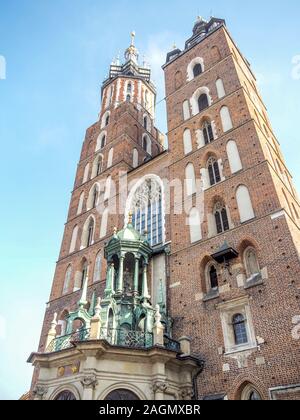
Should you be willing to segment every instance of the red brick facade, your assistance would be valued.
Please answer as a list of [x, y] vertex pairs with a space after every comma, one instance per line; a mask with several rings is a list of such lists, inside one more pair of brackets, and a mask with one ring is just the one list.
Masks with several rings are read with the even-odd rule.
[[[40, 351], [44, 351], [44, 342], [54, 313], [62, 314], [72, 309], [79, 299], [80, 291], [73, 292], [76, 272], [80, 272], [83, 258], [87, 260], [89, 267], [89, 300], [94, 292], [101, 296], [105, 285], [106, 262], [103, 258], [101, 281], [93, 282], [96, 257], [112, 233], [115, 225], [120, 230], [124, 224], [123, 210], [118, 207], [119, 192], [118, 187], [120, 170], [128, 173], [128, 183], [151, 174], [170, 180], [179, 179], [184, 186], [186, 165], [193, 164], [197, 178], [211, 155], [222, 161], [223, 180], [204, 191], [204, 217], [201, 227], [202, 240], [191, 244], [187, 213], [175, 215], [172, 190], [170, 213], [165, 216], [165, 239], [170, 247], [167, 268], [167, 299], [169, 314], [174, 320], [174, 338], [189, 336], [192, 340], [192, 352], [202, 355], [206, 365], [198, 380], [198, 398], [212, 398], [219, 395], [231, 399], [243, 399], [243, 390], [249, 383], [265, 399], [300, 399], [300, 375], [299, 342], [293, 335], [293, 319], [300, 314], [299, 302], [300, 272], [299, 256], [300, 244], [300, 207], [289, 173], [267, 116], [266, 109], [257, 90], [255, 78], [247, 62], [236, 47], [223, 24], [196, 44], [177, 55], [164, 66], [165, 75], [169, 150], [163, 152], [160, 133], [152, 124], [151, 112], [138, 104], [139, 79], [119, 76], [111, 82], [114, 86], [110, 107], [105, 108], [110, 82], [104, 86], [102, 108], [99, 121], [87, 130], [78, 168], [63, 240], [41, 336]], [[221, 319], [222, 306], [240, 299], [249, 302], [252, 330], [258, 343], [255, 347], [241, 352], [226, 352], [224, 340], [224, 326]], [[109, 175], [116, 184], [117, 213], [109, 215], [106, 235], [100, 239], [101, 215], [97, 209], [86, 210], [87, 197], [95, 182], [105, 181]], [[219, 293], [215, 298], [206, 300], [205, 296], [209, 292], [204, 269], [215, 253], [225, 242], [239, 254], [228, 266], [218, 264]], [[245, 288], [238, 280], [247, 276], [243, 255], [249, 245], [255, 249], [259, 266], [264, 272], [262, 281], [250, 288]], [[183, 101], [190, 100], [198, 87], [208, 87], [212, 102], [208, 108], [184, 121], [183, 116]], [[231, 225], [228, 231], [212, 236], [209, 218], [218, 199], [225, 203], [230, 214]], [[106, 144], [100, 151], [104, 164], [100, 175], [90, 180], [98, 136], [102, 131], [101, 122], [108, 109], [111, 117], [106, 130]], [[240, 184], [248, 187], [255, 218], [241, 224], [236, 192]], [[215, 122], [216, 139], [200, 148], [197, 142], [197, 132], [206, 118]], [[243, 169], [232, 175], [226, 148], [229, 139], [237, 143]], [[95, 216], [94, 244], [81, 250], [81, 236], [84, 223], [91, 214]], [[198, 76], [187, 82], [187, 68], [195, 57], [202, 57], [205, 70]], [[233, 128], [223, 133], [220, 111], [223, 106], [229, 107]], [[185, 156], [183, 146], [184, 129], [189, 129], [192, 136], [192, 152]], [[141, 140], [146, 131], [151, 140], [151, 160], [144, 161], [148, 156]], [[66, 271], [71, 263], [72, 277], [68, 293], [62, 295]], [[132, 80], [134, 94], [131, 103], [125, 101], [126, 81]], [[75, 251], [69, 255], [72, 232], [76, 225], [78, 229]], [[225, 96], [218, 98], [216, 82], [219, 78], [223, 81]], [[82, 213], [77, 215], [78, 203], [83, 191], [85, 195]], [[133, 168], [133, 148], [138, 150], [139, 167]], [[196, 197], [183, 197], [183, 204], [196, 205]], [[143, 118], [147, 114], [152, 128], [145, 130]], [[114, 149], [111, 167], [106, 166], [110, 149]], [[154, 93], [153, 87], [143, 81], [141, 93], [148, 89]], [[91, 164], [86, 182], [82, 182], [87, 164]]]

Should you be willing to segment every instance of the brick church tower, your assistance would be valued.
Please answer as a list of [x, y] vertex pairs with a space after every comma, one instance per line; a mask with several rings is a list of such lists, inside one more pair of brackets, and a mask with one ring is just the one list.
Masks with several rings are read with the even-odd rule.
[[199, 17], [183, 50], [175, 49], [169, 53], [164, 66], [168, 125], [168, 150], [164, 150], [164, 137], [154, 126], [156, 91], [150, 79], [150, 69], [139, 64], [133, 33], [130, 47], [126, 51], [123, 65], [118, 60], [111, 65], [109, 78], [102, 85], [102, 104], [98, 122], [87, 130], [79, 163], [61, 250], [43, 326], [39, 350], [28, 358], [35, 367], [31, 396], [35, 399], [248, 399], [300, 399], [299, 337], [300, 235], [299, 202], [289, 173], [269, 121], [250, 66], [233, 41], [223, 20], [212, 18], [208, 23]]

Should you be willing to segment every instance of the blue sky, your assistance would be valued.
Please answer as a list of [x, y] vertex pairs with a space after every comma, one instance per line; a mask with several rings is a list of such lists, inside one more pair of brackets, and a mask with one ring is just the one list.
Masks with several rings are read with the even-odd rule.
[[[129, 45], [130, 31], [134, 29], [137, 34], [137, 47], [153, 66], [153, 77], [158, 87], [158, 99], [164, 98], [162, 65], [166, 54], [175, 41], [180, 48], [190, 35], [197, 14], [207, 18], [212, 15], [226, 19], [228, 28], [257, 75], [263, 97], [268, 108], [272, 123], [299, 191], [300, 187], [298, 122], [300, 105], [300, 78], [292, 77], [292, 58], [300, 54], [300, 4], [298, 0], [290, 0], [284, 7], [280, 1], [264, 2], [255, 0], [241, 4], [234, 0], [204, 2], [192, 0], [113, 1], [107, 2], [92, 0], [25, 0], [0, 1], [0, 55], [5, 57], [7, 65], [6, 80], [0, 80], [0, 121], [2, 200], [0, 211], [1, 228], [0, 253], [2, 259], [0, 321], [0, 399], [10, 398], [15, 399], [29, 389], [32, 371], [26, 363], [27, 358], [37, 347], [46, 302], [48, 298], [66, 216], [77, 163], [86, 128], [96, 121], [100, 103], [100, 87], [112, 59]], [[166, 132], [164, 108], [162, 103], [158, 108], [157, 125]]]

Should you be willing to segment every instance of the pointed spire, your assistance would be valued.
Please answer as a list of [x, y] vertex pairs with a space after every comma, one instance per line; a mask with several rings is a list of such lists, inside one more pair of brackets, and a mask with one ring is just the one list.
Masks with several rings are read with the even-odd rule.
[[101, 299], [99, 296], [97, 299], [97, 303], [95, 307], [95, 311], [94, 318], [100, 318], [101, 306]]
[[129, 47], [129, 48], [126, 49], [125, 54], [125, 58], [127, 62], [131, 61], [135, 63], [136, 64], [138, 64], [138, 58], [139, 54], [137, 49], [135, 46], [135, 38], [136, 34], [133, 30], [131, 33], [131, 43]]

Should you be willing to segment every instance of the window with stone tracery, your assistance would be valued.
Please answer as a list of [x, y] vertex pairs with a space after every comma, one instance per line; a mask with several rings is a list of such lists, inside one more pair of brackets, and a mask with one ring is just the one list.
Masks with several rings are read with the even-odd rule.
[[136, 191], [132, 200], [130, 210], [132, 214], [133, 225], [137, 231], [143, 234], [147, 231], [148, 242], [153, 246], [163, 243], [163, 222], [162, 193], [161, 187], [157, 181], [153, 179], [147, 179]]

